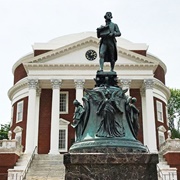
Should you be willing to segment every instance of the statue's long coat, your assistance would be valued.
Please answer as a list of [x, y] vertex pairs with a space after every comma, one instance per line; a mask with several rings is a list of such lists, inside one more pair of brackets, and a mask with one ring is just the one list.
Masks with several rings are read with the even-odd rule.
[[[114, 37], [113, 38], [109, 38], [109, 41], [113, 41], [112, 42], [114, 46], [114, 59], [116, 62], [117, 58], [117, 51], [116, 42], [117, 42], [115, 38], [116, 36], [120, 36], [121, 35], [118, 25], [112, 22], [110, 22], [109, 27], [110, 33], [113, 33], [114, 35]], [[104, 62], [110, 62], [111, 60], [110, 53], [109, 55], [108, 50], [105, 55]], [[101, 46], [103, 43], [104, 38], [102, 37], [100, 41], [100, 45], [99, 52], [101, 48]]]

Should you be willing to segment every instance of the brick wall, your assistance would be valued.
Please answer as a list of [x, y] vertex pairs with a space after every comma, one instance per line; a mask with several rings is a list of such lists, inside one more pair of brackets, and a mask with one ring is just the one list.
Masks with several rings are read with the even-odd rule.
[[136, 104], [135, 104], [139, 111], [140, 112], [139, 117], [139, 123], [140, 127], [138, 135], [138, 140], [142, 142], [143, 144], [143, 128], [142, 113], [142, 104], [141, 100], [140, 89], [130, 89], [130, 94], [132, 97], [136, 97], [137, 101]]
[[[50, 140], [51, 122], [51, 117], [52, 99], [52, 90], [50, 89], [42, 89], [41, 93], [40, 102], [39, 122], [39, 127], [38, 146], [38, 153], [41, 154], [45, 154], [49, 153], [50, 147]], [[69, 93], [69, 102], [68, 114], [61, 114], [60, 117], [70, 122], [71, 124], [74, 111], [74, 108], [73, 101], [75, 98], [75, 90], [73, 89], [61, 89], [61, 91], [68, 91]], [[69, 123], [68, 130], [68, 150], [72, 144], [71, 144], [75, 136], [75, 132]]]
[[158, 79], [163, 83], [165, 84], [165, 73], [163, 69], [159, 64], [158, 66], [154, 73], [154, 77]]
[[43, 54], [52, 50], [34, 50], [34, 56], [39, 56], [37, 55]]
[[180, 152], [167, 152], [164, 156], [164, 157], [170, 166], [171, 167], [176, 167], [177, 169], [178, 180], [180, 180]]
[[[15, 133], [13, 133], [13, 130], [17, 127], [15, 126], [19, 126], [23, 129], [22, 132], [22, 138], [23, 152], [25, 147], [26, 131], [27, 118], [28, 104], [28, 97], [26, 97], [22, 99], [13, 104], [14, 109], [13, 112], [13, 117], [11, 129], [12, 133], [12, 139], [16, 138], [15, 137]], [[17, 103], [21, 101], [23, 101], [23, 120], [20, 122], [16, 123], [17, 107]]]
[[15, 69], [14, 74], [14, 84], [18, 83], [17, 82], [25, 77], [27, 77], [27, 74], [23, 65], [24, 64], [21, 64]]
[[141, 55], [146, 56], [146, 50], [131, 50], [131, 51]]
[[0, 180], [4, 180], [7, 179], [8, 169], [13, 168], [17, 161], [19, 157], [17, 154], [13, 153], [1, 153], [0, 156]]
[[68, 150], [71, 147], [72, 143], [75, 138], [75, 132], [74, 128], [72, 128], [70, 124], [72, 123], [74, 110], [75, 108], [73, 104], [73, 102], [75, 98], [75, 89], [64, 89], [60, 91], [68, 91], [69, 93], [69, 108], [68, 106], [69, 113], [67, 114], [62, 114], [60, 115], [61, 117], [62, 118], [69, 121], [70, 123], [68, 127]]
[[[157, 144], [158, 149], [159, 149], [159, 145], [158, 134], [158, 127], [162, 125], [164, 126], [166, 130], [165, 135], [165, 139], [167, 139], [168, 134], [167, 136], [168, 127], [167, 123], [166, 110], [166, 104], [161, 100], [155, 97], [154, 98], [154, 108], [155, 112], [154, 110], [155, 114], [155, 118], [156, 130]], [[158, 101], [162, 103], [163, 109], [163, 118], [164, 122], [162, 122], [158, 121], [157, 114], [157, 106], [156, 101]]]
[[38, 144], [38, 153], [41, 154], [48, 154], [50, 149], [50, 139], [51, 121], [51, 117], [52, 99], [52, 89], [42, 89], [41, 93], [40, 102], [39, 120], [39, 127]]

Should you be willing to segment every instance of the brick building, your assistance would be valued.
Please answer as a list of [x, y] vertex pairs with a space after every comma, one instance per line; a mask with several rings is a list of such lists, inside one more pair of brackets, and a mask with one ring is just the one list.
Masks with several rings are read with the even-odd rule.
[[[82, 97], [85, 89], [93, 88], [95, 84], [94, 80], [96, 73], [99, 68], [99, 40], [94, 32], [81, 33], [63, 36], [52, 40], [46, 43], [34, 43], [32, 52], [18, 60], [13, 66], [14, 84], [9, 90], [8, 94], [12, 104], [12, 119], [11, 124], [12, 138], [18, 140], [23, 146], [23, 153], [31, 153], [37, 145], [37, 154], [55, 154], [67, 152], [74, 141], [75, 137], [75, 132], [71, 125], [74, 109], [73, 100], [77, 99], [82, 103]], [[148, 45], [141, 43], [133, 43], [122, 38], [117, 38], [118, 59], [116, 63], [115, 68], [118, 78], [119, 86], [130, 89], [126, 94], [137, 98], [136, 105], [140, 111], [140, 118], [139, 116], [140, 128], [138, 138], [143, 144], [148, 146], [150, 152], [158, 152], [159, 146], [164, 142], [167, 137], [168, 124], [167, 119], [167, 101], [170, 96], [169, 90], [165, 84], [166, 65], [159, 59], [148, 52]], [[105, 71], [110, 69], [108, 62], [105, 66]]]
[[[74, 34], [57, 38], [45, 43], [35, 43], [33, 46], [33, 52], [17, 61], [13, 66], [14, 84], [10, 89], [8, 93], [10, 99], [12, 103], [12, 116], [11, 129], [13, 133], [13, 138], [21, 140], [25, 152], [31, 152], [36, 145], [38, 148], [38, 153], [43, 154], [63, 152], [67, 152], [74, 140], [74, 130], [71, 126], [74, 108], [72, 103], [75, 98], [82, 102], [83, 90], [89, 88], [93, 88], [95, 83], [93, 80], [99, 67], [98, 47], [99, 41], [96, 37], [95, 33], [88, 32], [84, 33]], [[147, 52], [148, 46], [145, 44], [139, 44], [130, 42], [122, 38], [117, 38], [118, 54], [118, 60], [115, 67], [119, 80], [119, 85], [123, 88], [129, 88], [127, 95], [135, 96], [137, 99], [137, 106], [140, 111], [140, 130], [138, 138], [142, 142], [147, 145], [150, 151], [155, 152], [158, 150], [159, 144], [163, 142], [167, 136], [168, 127], [166, 105], [170, 95], [169, 90], [165, 85], [166, 66], [161, 60]], [[93, 50], [95, 54], [94, 59], [87, 55], [89, 50]], [[15, 134], [13, 131], [18, 126], [23, 130]], [[109, 69], [109, 64], [107, 63], [105, 68]]]

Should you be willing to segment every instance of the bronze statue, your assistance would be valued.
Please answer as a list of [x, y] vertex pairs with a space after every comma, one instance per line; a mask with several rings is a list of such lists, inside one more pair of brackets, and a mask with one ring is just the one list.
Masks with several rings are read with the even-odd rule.
[[[116, 41], [115, 37], [122, 35], [119, 30], [118, 25], [111, 22], [112, 16], [112, 12], [107, 12], [104, 17], [107, 25], [97, 28], [97, 34], [98, 38], [101, 38], [99, 51], [100, 57], [100, 70], [97, 72], [95, 80], [95, 87], [92, 89], [86, 89], [83, 98], [83, 106], [76, 100], [74, 101], [75, 109], [72, 126], [76, 129], [76, 140], [74, 144], [70, 147], [70, 152], [88, 152], [116, 152], [147, 152], [147, 148], [143, 144], [137, 140], [137, 136], [139, 128], [138, 118], [139, 114], [139, 110], [135, 107], [136, 98], [129, 97], [125, 94], [129, 89], [123, 89], [118, 86], [118, 78], [116, 72], [114, 72], [114, 68], [117, 57]], [[111, 68], [111, 72], [103, 72], [104, 62], [110, 62]]]
[[111, 71], [113, 72], [116, 60], [117, 60], [117, 56], [116, 41], [115, 37], [121, 36], [121, 34], [119, 30], [118, 25], [112, 22], [111, 21], [112, 17], [112, 13], [111, 12], [107, 12], [104, 17], [105, 19], [106, 25], [101, 27], [97, 28], [97, 37], [100, 38], [101, 38], [100, 43], [99, 53], [100, 59], [100, 70], [98, 71], [103, 71], [104, 63], [105, 62], [110, 62], [111, 66]]
[[133, 133], [135, 138], [137, 139], [138, 132], [139, 128], [139, 111], [136, 107], [135, 104], [137, 101], [138, 100], [134, 97], [129, 97], [127, 100], [127, 104], [126, 109], [128, 114], [127, 115], [128, 120]]
[[114, 98], [115, 93], [116, 95], [118, 91], [111, 94], [109, 90], [107, 89], [104, 94], [100, 91], [104, 97], [103, 98], [101, 101], [102, 101], [99, 106], [97, 110], [97, 115], [101, 116], [101, 122], [96, 134], [96, 136], [101, 137], [120, 137], [124, 136], [124, 128], [122, 122], [118, 122], [115, 116], [115, 115], [118, 111], [121, 115], [123, 112], [123, 111], [121, 107], [116, 101], [118, 99], [117, 96], [117, 94]]
[[73, 123], [71, 125], [74, 129], [75, 127], [76, 133], [76, 139], [77, 137], [76, 141], [79, 141], [80, 140], [82, 135], [83, 127], [84, 113], [85, 111], [83, 107], [78, 100], [74, 100], [73, 103], [75, 107], [75, 112], [73, 118]]

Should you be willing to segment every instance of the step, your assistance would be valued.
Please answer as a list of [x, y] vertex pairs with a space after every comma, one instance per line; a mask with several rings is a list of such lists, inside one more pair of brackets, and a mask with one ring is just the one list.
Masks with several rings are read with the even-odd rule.
[[60, 168], [62, 167], [58, 168], [51, 167], [47, 167], [43, 168], [41, 167], [39, 168], [30, 168], [28, 172], [30, 173], [39, 172], [43, 172], [56, 171], [62, 172], [66, 170], [65, 169], [64, 167]]
[[34, 176], [30, 176], [25, 179], [26, 180], [64, 180], [64, 177], [54, 177], [40, 176], [36, 177]]
[[60, 180], [64, 180], [65, 172], [65, 168], [63, 164], [63, 155], [49, 155], [45, 154], [41, 155], [37, 154], [39, 155], [35, 155], [31, 165], [26, 176], [26, 180]]
[[60, 155], [49, 155], [45, 154], [47, 155], [41, 154], [43, 155], [39, 154], [37, 155], [35, 155], [34, 159], [37, 160], [63, 160], [63, 155], [58, 154]]
[[168, 161], [161, 161], [163, 162], [160, 162], [157, 164], [161, 166], [162, 165], [168, 165], [167, 162]]
[[43, 160], [33, 160], [32, 167], [34, 165], [38, 166], [36, 165], [41, 166], [54, 166], [63, 165], [63, 162], [61, 161], [55, 161], [51, 160], [47, 161]]

